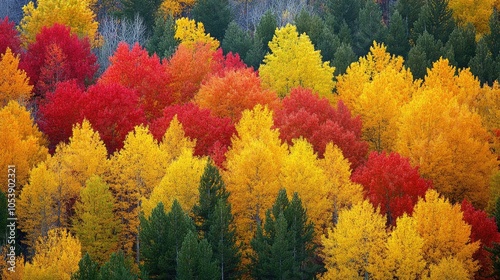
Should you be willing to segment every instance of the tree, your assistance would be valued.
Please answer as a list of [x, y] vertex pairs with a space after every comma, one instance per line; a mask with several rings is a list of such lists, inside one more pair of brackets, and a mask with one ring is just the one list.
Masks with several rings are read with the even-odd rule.
[[342, 43], [341, 43], [334, 53], [332, 61], [332, 66], [334, 66], [339, 75], [342, 75], [346, 73], [346, 71], [351, 64], [357, 60], [357, 57], [352, 48], [350, 44]]
[[276, 93], [272, 90], [266, 89], [261, 84], [261, 80], [257, 74], [251, 69], [246, 68], [233, 71], [229, 71], [222, 77], [214, 76], [209, 79], [201, 86], [199, 91], [196, 95], [194, 100], [200, 107], [210, 109], [213, 114], [220, 117], [229, 117], [233, 122], [237, 122], [241, 117], [242, 111], [252, 109], [256, 104], [267, 105], [271, 108], [277, 108], [279, 103]]
[[174, 53], [176, 49], [179, 44], [178, 40], [174, 38], [175, 32], [175, 21], [172, 15], [165, 16], [157, 16], [155, 20], [155, 25], [154, 25], [152, 34], [146, 44], [146, 49], [150, 55], [156, 54], [159, 58], [168, 58]]
[[21, 50], [20, 46], [21, 42], [18, 32], [15, 27], [15, 23], [9, 20], [8, 16], [0, 20], [0, 55], [5, 53], [8, 47], [14, 53], [19, 54]]
[[387, 29], [382, 23], [382, 11], [379, 5], [373, 1], [365, 1], [364, 7], [359, 10], [358, 27], [357, 31], [354, 35], [353, 46], [354, 51], [358, 56], [362, 56], [370, 51], [370, 47], [374, 41], [381, 42], [385, 41]]
[[213, 36], [216, 40], [222, 41], [225, 32], [228, 26], [232, 19], [231, 12], [228, 0], [197, 0], [191, 12], [193, 19], [204, 24], [207, 33]]
[[500, 56], [500, 44], [497, 39], [500, 34], [500, 19], [499, 14], [498, 7], [494, 8], [492, 13], [489, 19], [489, 26], [490, 32], [484, 36], [485, 39], [489, 49], [491, 52], [494, 59], [497, 59], [498, 56]]
[[26, 72], [19, 68], [19, 55], [14, 55], [8, 46], [6, 50], [3, 54], [0, 54], [0, 107], [6, 106], [10, 100], [15, 100], [22, 104], [26, 104], [29, 99], [30, 99], [33, 86], [29, 84], [29, 79], [27, 76]]
[[132, 21], [136, 15], [140, 16], [144, 22], [146, 29], [146, 33], [149, 34], [152, 30], [154, 23], [154, 18], [155, 14], [158, 10], [163, 0], [149, 0], [145, 1], [135, 0], [120, 0], [122, 7], [121, 11], [119, 14], [123, 17], [127, 18]]
[[453, 58], [456, 62], [457, 68], [465, 68], [468, 66], [471, 59], [475, 55], [476, 51], [476, 31], [472, 25], [470, 24], [463, 27], [456, 27], [450, 35], [448, 42], [446, 43], [446, 47], [453, 49]]
[[210, 48], [214, 51], [219, 47], [220, 43], [218, 40], [205, 33], [204, 22], [197, 22], [188, 18], [184, 17], [176, 20], [176, 29], [174, 37], [175, 39], [179, 40], [181, 45], [185, 45], [190, 48], [194, 48], [197, 44], [201, 43], [210, 45]]
[[330, 67], [329, 62], [322, 62], [321, 53], [315, 50], [309, 38], [306, 34], [299, 35], [295, 26], [288, 24], [287, 26], [277, 29], [272, 41], [269, 44], [270, 52], [265, 56], [263, 64], [259, 67], [259, 72], [263, 85], [276, 91], [280, 97], [286, 96], [293, 87], [300, 86], [312, 89], [321, 96], [329, 98], [334, 87], [333, 76], [334, 68]]
[[401, 0], [396, 3], [396, 9], [399, 13], [406, 24], [406, 31], [407, 35], [412, 35], [414, 27], [415, 22], [417, 21], [420, 14], [421, 8], [425, 5], [426, 1], [424, 0]]
[[441, 51], [443, 45], [441, 41], [435, 39], [433, 35], [430, 34], [425, 30], [418, 38], [416, 41], [416, 45], [411, 48], [408, 54], [408, 57], [406, 62], [406, 66], [411, 69], [413, 74], [416, 79], [423, 79], [427, 71], [427, 69], [432, 67], [432, 63], [437, 60], [442, 56]]
[[381, 213], [386, 215], [388, 225], [395, 225], [396, 219], [405, 213], [411, 215], [413, 209], [419, 197], [423, 197], [428, 189], [432, 187], [431, 182], [422, 178], [419, 173], [417, 168], [411, 166], [409, 159], [402, 157], [396, 153], [387, 154], [383, 153], [371, 152], [365, 165], [358, 168], [352, 175], [352, 181], [364, 185], [366, 197], [375, 206], [380, 208]]
[[70, 279], [72, 273], [76, 272], [78, 269], [78, 264], [81, 258], [81, 245], [79, 240], [73, 236], [65, 229], [57, 228], [49, 231], [46, 237], [38, 239], [35, 248], [36, 253], [31, 261], [25, 265], [23, 277], [27, 279]]
[[176, 279], [182, 280], [197, 279], [216, 279], [221, 277], [217, 267], [217, 262], [212, 259], [212, 248], [206, 239], [198, 240], [196, 234], [191, 231], [186, 234], [186, 235], [182, 243], [182, 245], [178, 254], [177, 263], [177, 274]]
[[86, 187], [81, 190], [79, 200], [75, 205], [75, 215], [73, 219], [73, 229], [82, 244], [82, 252], [87, 253], [100, 264], [104, 264], [108, 259], [112, 252], [116, 251], [117, 245], [117, 235], [119, 227], [118, 221], [113, 212], [114, 204], [114, 198], [107, 184], [98, 176], [93, 176], [87, 182]]
[[174, 279], [177, 274], [177, 262], [185, 236], [190, 232], [195, 232], [195, 226], [192, 220], [182, 209], [178, 201], [174, 200], [170, 211], [166, 214], [161, 202], [153, 209], [149, 218], [140, 217], [141, 224], [139, 233], [141, 242], [141, 256], [144, 263], [144, 269], [149, 276], [161, 279]]
[[[16, 180], [17, 186], [23, 186], [27, 181], [30, 170], [40, 162], [44, 161], [48, 155], [46, 146], [46, 142], [42, 134], [33, 120], [30, 113], [26, 108], [15, 101], [11, 101], [5, 106], [0, 108], [0, 166], [6, 167], [13, 164], [16, 168]], [[3, 184], [1, 189], [5, 194], [7, 191], [7, 184]]]
[[35, 40], [27, 46], [27, 51], [23, 61], [22, 66], [30, 78], [30, 82], [34, 85], [35, 97], [43, 98], [47, 90], [53, 90], [57, 82], [75, 79], [78, 85], [82, 88], [93, 80], [94, 75], [98, 67], [96, 64], [96, 56], [92, 53], [88, 39], [84, 38], [80, 39], [76, 34], [71, 34], [70, 27], [59, 24], [55, 24], [50, 27], [42, 27]]
[[470, 60], [468, 66], [470, 67], [470, 71], [480, 80], [483, 85], [485, 84], [492, 85], [495, 80], [498, 80], [498, 75], [495, 75], [495, 69], [496, 65], [491, 52], [489, 50], [485, 39], [483, 36], [477, 43], [476, 52], [474, 56]]
[[337, 87], [338, 99], [342, 100], [354, 115], [360, 115], [363, 125], [362, 131], [363, 139], [369, 142], [371, 150], [381, 151], [385, 150], [391, 152], [394, 148], [394, 144], [398, 128], [397, 121], [402, 106], [408, 102], [414, 91], [416, 91], [418, 83], [414, 82], [410, 70], [403, 66], [403, 58], [390, 55], [383, 44], [378, 44], [375, 42], [367, 55], [360, 58], [358, 62], [351, 64], [344, 75], [338, 77]]
[[225, 53], [230, 53], [228, 52], [237, 53], [242, 57], [246, 57], [252, 45], [252, 40], [248, 32], [242, 29], [237, 22], [233, 21], [229, 23], [229, 24], [224, 34], [224, 38], [220, 40], [222, 41], [221, 46]]
[[183, 14], [189, 12], [189, 11], [196, 2], [196, 0], [164, 0], [161, 4], [159, 8], [160, 16], [169, 17], [167, 16], [177, 17], [181, 16]]
[[91, 258], [87, 251], [84, 255], [78, 264], [78, 270], [74, 273], [71, 276], [71, 280], [80, 280], [99, 279], [100, 276], [99, 271], [99, 267], [98, 263], [91, 259]]
[[328, 230], [328, 235], [322, 237], [322, 241], [324, 248], [326, 272], [322, 275], [322, 279], [348, 279], [362, 278], [387, 279], [387, 269], [384, 264], [383, 260], [387, 254], [385, 244], [388, 237], [385, 228], [385, 218], [373, 207], [371, 203], [366, 200], [355, 205], [350, 209], [345, 209], [340, 211], [337, 226], [332, 230]]
[[139, 94], [135, 90], [127, 88], [118, 84], [103, 84], [99, 83], [90, 87], [84, 97], [82, 103], [82, 107], [83, 115], [99, 133], [101, 138], [106, 145], [109, 155], [123, 147], [123, 142], [127, 134], [136, 126], [145, 122], [144, 109], [139, 105], [140, 99]]
[[62, 0], [42, 0], [36, 2], [36, 8], [34, 3], [30, 2], [23, 7], [24, 16], [19, 24], [19, 28], [23, 42], [27, 44], [34, 42], [37, 35], [44, 27], [49, 28], [57, 23], [71, 28], [71, 33], [75, 34], [81, 38], [87, 37], [93, 47], [97, 47], [100, 43], [98, 31], [98, 23], [95, 19], [95, 15], [90, 7], [90, 1], [86, 1], [72, 0], [68, 1]]
[[360, 117], [353, 117], [348, 109], [342, 101], [338, 101], [337, 108], [332, 107], [327, 99], [320, 97], [311, 90], [298, 87], [293, 89], [288, 96], [283, 99], [282, 103], [282, 107], [276, 110], [274, 119], [276, 127], [280, 129], [280, 138], [290, 144], [292, 144], [292, 140], [296, 138], [303, 137], [309, 141], [320, 158], [323, 157], [327, 143], [332, 142], [341, 148], [344, 154], [350, 160], [353, 170], [363, 163], [367, 154], [368, 146], [361, 138], [362, 123]]
[[[407, 55], [410, 49], [409, 35], [408, 28], [408, 23], [406, 26], [403, 18], [398, 10], [395, 10], [391, 17], [391, 20], [388, 28], [387, 45], [388, 52], [397, 56], [407, 57]], [[401, 1], [397, 2], [400, 3]]]
[[102, 266], [100, 270], [100, 279], [119, 280], [137, 280], [138, 278], [132, 271], [132, 262], [126, 259], [122, 250], [118, 252], [113, 252], [110, 257], [109, 261]]
[[320, 16], [314, 14], [303, 9], [295, 18], [295, 24], [297, 28], [298, 33], [301, 34], [306, 33], [310, 38], [312, 43], [316, 48], [320, 50], [322, 55], [323, 61], [331, 61], [333, 57], [335, 51], [340, 44], [340, 39], [327, 25]]
[[448, 6], [449, 0], [427, 0], [421, 9], [417, 21], [414, 25], [414, 35], [421, 34], [426, 31], [442, 42], [447, 42], [450, 35], [454, 28], [455, 28], [456, 24], [453, 18], [453, 13], [452, 9]]
[[154, 54], [150, 57], [145, 49], [144, 49], [137, 43], [130, 49], [126, 43], [120, 43], [114, 55], [109, 58], [111, 64], [101, 76], [99, 80], [99, 84], [119, 84], [136, 91], [139, 93], [140, 104], [144, 111], [147, 120], [151, 120], [160, 116], [163, 109], [174, 102], [172, 94], [168, 87], [170, 80], [168, 73], [165, 70], [158, 57]]
[[460, 23], [464, 25], [468, 23], [472, 23], [480, 36], [484, 34], [488, 33], [489, 29], [488, 22], [489, 17], [491, 16], [495, 1], [494, 0], [480, 1], [468, 1], [468, 2], [457, 0], [450, 0], [448, 4], [453, 13], [454, 18]]

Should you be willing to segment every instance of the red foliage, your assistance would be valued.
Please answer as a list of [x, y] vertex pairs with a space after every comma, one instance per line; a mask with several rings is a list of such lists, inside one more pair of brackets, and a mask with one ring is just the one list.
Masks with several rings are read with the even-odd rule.
[[111, 64], [100, 78], [99, 82], [103, 84], [117, 83], [129, 88], [134, 89], [140, 94], [141, 104], [143, 105], [147, 120], [151, 120], [161, 116], [163, 109], [167, 106], [172, 104], [174, 100], [171, 92], [167, 86], [171, 80], [160, 60], [156, 54], [150, 57], [147, 51], [136, 43], [131, 50], [126, 43], [122, 42], [119, 45], [114, 55], [110, 58]]
[[2, 20], [0, 20], [0, 55], [6, 52], [7, 47], [10, 48], [13, 53], [19, 54], [21, 49], [20, 46], [21, 42], [18, 31], [16, 30], [14, 22], [9, 21], [8, 17], [6, 17]]
[[486, 279], [488, 275], [491, 275], [493, 271], [492, 268], [491, 253], [484, 249], [485, 247], [492, 248], [494, 243], [500, 243], [500, 234], [497, 230], [497, 226], [494, 218], [488, 217], [487, 213], [481, 210], [476, 210], [471, 203], [464, 199], [461, 205], [461, 209], [463, 212], [463, 220], [471, 226], [471, 243], [480, 240], [481, 246], [479, 250], [473, 254], [473, 258], [479, 261], [481, 268], [476, 274], [476, 279]]
[[282, 109], [276, 110], [274, 119], [276, 127], [280, 129], [280, 137], [285, 141], [291, 143], [292, 139], [302, 136], [310, 142], [320, 157], [322, 157], [328, 143], [332, 142], [342, 150], [344, 155], [351, 163], [351, 167], [354, 169], [361, 165], [365, 160], [366, 155], [368, 151], [368, 144], [361, 139], [361, 133], [362, 123], [359, 117], [353, 117], [347, 107], [340, 100], [336, 109], [332, 107], [327, 99], [322, 99], [311, 90], [298, 87], [292, 90], [289, 96], [284, 98], [282, 104]]
[[106, 145], [109, 154], [110, 154], [123, 147], [123, 142], [127, 134], [134, 129], [135, 126], [140, 124], [145, 123], [144, 111], [139, 103], [140, 101], [138, 92], [118, 84], [100, 84], [98, 83], [88, 89], [84, 99], [82, 109], [83, 115], [91, 123], [93, 128], [99, 132], [101, 138]]
[[156, 120], [151, 124], [151, 131], [155, 138], [160, 141], [165, 133], [172, 119], [177, 115], [177, 119], [183, 126], [186, 135], [192, 139], [196, 139], [195, 155], [207, 155], [211, 156], [216, 164], [220, 165], [225, 159], [224, 154], [231, 142], [231, 137], [235, 131], [234, 126], [229, 118], [223, 118], [212, 116], [209, 109], [202, 109], [192, 103], [170, 106], [165, 108], [163, 112], [163, 117]]
[[[28, 46], [28, 49], [21, 63], [21, 67], [25, 70], [30, 78], [30, 82], [34, 85], [35, 97], [44, 97], [47, 84], [52, 85], [61, 81], [74, 79], [79, 86], [83, 87], [92, 80], [98, 67], [96, 57], [91, 51], [89, 40], [87, 38], [79, 39], [77, 35], [70, 33], [70, 28], [60, 24], [56, 24], [51, 27], [44, 27], [36, 37], [36, 41]], [[57, 45], [60, 51], [60, 55], [64, 58], [58, 63], [50, 62], [55, 56], [49, 52], [54, 51], [54, 45]], [[51, 77], [50, 73], [59, 73], [59, 77], [52, 77], [57, 79], [51, 82], [47, 80]], [[39, 79], [44, 78], [42, 83]], [[50, 68], [45, 71], [44, 68]], [[55, 67], [59, 69], [52, 69]], [[43, 76], [44, 71], [46, 72]]]
[[428, 189], [431, 188], [431, 183], [420, 176], [417, 168], [412, 167], [408, 159], [403, 157], [396, 153], [392, 153], [388, 155], [385, 153], [371, 152], [365, 165], [361, 166], [353, 172], [352, 177], [353, 181], [364, 186], [366, 196], [374, 206], [381, 208], [381, 212], [387, 214], [388, 224], [394, 225], [397, 217], [405, 213], [411, 214], [416, 203], [419, 197], [423, 197]]
[[77, 85], [75, 80], [58, 83], [55, 91], [47, 93], [45, 100], [40, 105], [38, 112], [38, 118], [37, 122], [42, 132], [46, 134], [50, 142], [49, 147], [52, 153], [59, 142], [67, 142], [72, 133], [72, 128], [74, 124], [81, 122], [83, 118], [81, 114], [81, 110], [82, 100], [84, 96], [84, 90]]
[[214, 63], [213, 62], [212, 72], [214, 75], [223, 76], [228, 71], [234, 70], [243, 69], [247, 68], [246, 64], [242, 61], [238, 53], [234, 54], [230, 52], [224, 56], [223, 51], [220, 47], [213, 55], [213, 59]]

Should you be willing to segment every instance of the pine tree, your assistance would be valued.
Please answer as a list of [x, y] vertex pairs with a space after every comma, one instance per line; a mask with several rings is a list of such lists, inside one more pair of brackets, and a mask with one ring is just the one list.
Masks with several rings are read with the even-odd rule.
[[447, 42], [450, 35], [454, 29], [456, 25], [454, 20], [452, 11], [448, 5], [449, 0], [427, 0], [425, 5], [421, 9], [418, 19], [414, 26], [413, 39], [417, 38], [425, 31], [429, 32], [432, 35], [438, 40], [441, 40], [441, 42]]
[[387, 44], [387, 48], [388, 52], [392, 54], [401, 56], [406, 57], [410, 49], [409, 39], [408, 32], [408, 28], [407, 24], [405, 25], [404, 21], [397, 9], [392, 15], [388, 30]]
[[143, 270], [152, 278], [165, 279], [174, 279], [176, 276], [176, 263], [185, 235], [190, 231], [195, 231], [194, 221], [183, 211], [179, 202], [175, 200], [169, 213], [165, 214], [163, 204], [160, 202], [156, 208], [154, 208], [148, 220], [142, 216], [140, 218], [141, 224], [139, 233], [141, 245], [141, 255], [144, 262]]
[[446, 46], [452, 49], [454, 59], [458, 68], [465, 68], [468, 66], [469, 62], [474, 56], [476, 52], [476, 31], [473, 25], [469, 23], [466, 27], [456, 27], [450, 35], [448, 42], [447, 41]]
[[90, 280], [99, 279], [99, 267], [98, 263], [91, 259], [90, 254], [86, 253], [79, 262], [78, 267], [79, 265], [79, 269], [75, 273], [71, 275], [71, 280]]
[[359, 23], [358, 29], [354, 36], [353, 45], [354, 52], [359, 56], [363, 56], [367, 54], [374, 41], [381, 43], [385, 41], [387, 29], [381, 22], [382, 16], [382, 12], [379, 6], [373, 1], [366, 1], [365, 6], [360, 10], [358, 19]]
[[182, 245], [177, 258], [177, 275], [176, 279], [181, 280], [199, 279], [200, 280], [206, 279], [207, 280], [217, 279], [221, 277], [217, 268], [217, 262], [212, 259], [212, 248], [205, 238], [200, 241], [197, 240], [196, 234], [191, 231], [186, 234], [186, 235], [182, 243]]
[[261, 18], [256, 28], [255, 35], [261, 38], [263, 46], [264, 52], [264, 54], [268, 52], [269, 52], [269, 48], [268, 44], [273, 38], [275, 31], [278, 27], [278, 25], [276, 17], [269, 9]]
[[152, 55], [155, 53], [161, 58], [169, 58], [175, 51], [180, 41], [174, 38], [175, 32], [175, 22], [174, 18], [170, 15], [166, 16], [156, 16], [155, 23], [153, 29], [152, 35], [146, 44], [146, 48], [149, 54]]
[[252, 44], [252, 41], [248, 33], [244, 30], [233, 20], [228, 26], [225, 32], [221, 45], [222, 48], [226, 54], [232, 52], [233, 54], [238, 53], [242, 57], [246, 57], [247, 54]]
[[486, 83], [490, 85], [499, 77], [495, 73], [495, 62], [486, 42], [486, 39], [483, 37], [478, 41], [475, 56], [470, 59], [469, 64], [470, 69], [473, 74], [478, 77], [482, 84]]
[[251, 44], [247, 53], [243, 60], [247, 65], [251, 66], [256, 70], [258, 69], [263, 60], [266, 53], [262, 38], [261, 38], [256, 32], [251, 40]]
[[344, 74], [351, 63], [356, 61], [357, 57], [352, 48], [351, 45], [342, 42], [335, 52], [334, 55], [332, 62], [332, 66], [335, 67], [336, 71], [339, 75]]
[[406, 62], [406, 66], [411, 69], [411, 71], [415, 79], [423, 79], [427, 71], [427, 68], [431, 68], [433, 62], [437, 60], [442, 55], [440, 50], [444, 47], [440, 40], [435, 40], [434, 36], [426, 31], [424, 31], [422, 35], [418, 37], [418, 39], [415, 46], [411, 48]]
[[231, 11], [229, 7], [229, 0], [197, 0], [191, 12], [193, 19], [204, 24], [206, 32], [210, 34], [213, 37], [220, 41], [224, 38], [224, 34], [229, 24], [232, 20]]
[[147, 34], [151, 32], [155, 21], [154, 16], [156, 12], [159, 8], [163, 0], [120, 0], [121, 4], [123, 8], [119, 14], [130, 20], [134, 20], [135, 16], [138, 15], [142, 18], [146, 27]]
[[104, 264], [100, 270], [100, 277], [97, 279], [104, 280], [137, 280], [138, 278], [132, 271], [132, 262], [130, 259], [126, 260], [123, 251], [119, 251], [118, 253], [112, 253], [109, 261]]

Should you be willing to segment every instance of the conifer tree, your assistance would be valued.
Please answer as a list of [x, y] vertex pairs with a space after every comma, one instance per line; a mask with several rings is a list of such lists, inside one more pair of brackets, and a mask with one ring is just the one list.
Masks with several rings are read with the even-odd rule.
[[392, 54], [401, 56], [406, 57], [410, 49], [410, 46], [408, 32], [408, 28], [407, 23], [405, 26], [404, 20], [400, 14], [397, 10], [392, 14], [390, 24], [388, 28], [387, 47], [388, 52]]
[[155, 23], [153, 28], [152, 35], [146, 44], [146, 48], [150, 56], [155, 53], [161, 58], [169, 58], [175, 51], [179, 43], [179, 41], [174, 37], [175, 33], [175, 22], [174, 18], [170, 15], [166, 16], [156, 16]]
[[232, 19], [231, 16], [231, 11], [229, 7], [229, 0], [197, 0], [191, 12], [193, 19], [204, 24], [206, 32], [210, 34], [213, 37], [220, 41], [222, 41], [225, 32], [228, 26]]
[[88, 280], [99, 279], [99, 267], [98, 263], [93, 260], [92, 259], [88, 253], [85, 253], [85, 254], [79, 262], [78, 267], [79, 265], [79, 269], [75, 273], [71, 275], [71, 280]]
[[241, 57], [245, 58], [252, 44], [252, 41], [249, 34], [239, 26], [237, 22], [232, 21], [228, 26], [225, 32], [224, 37], [222, 41], [221, 46], [223, 50], [226, 54], [230, 52], [234, 53], [238, 53]]
[[198, 242], [198, 240], [195, 233], [191, 231], [186, 234], [177, 258], [177, 280], [188, 280], [192, 279], [205, 280], [219, 279], [220, 277], [216, 261], [213, 261], [212, 254], [212, 248], [205, 238]]
[[112, 253], [110, 258], [108, 262], [107, 262], [101, 267], [99, 280], [137, 280], [138, 278], [132, 271], [132, 261], [129, 259], [125, 259], [125, 256], [122, 250], [117, 253]]
[[355, 34], [353, 42], [353, 48], [355, 52], [358, 56], [364, 56], [369, 52], [370, 48], [374, 41], [380, 43], [385, 41], [387, 29], [381, 22], [382, 16], [382, 12], [379, 6], [373, 1], [366, 1], [365, 5], [359, 12], [359, 16], [358, 20], [359, 24], [357, 32]]

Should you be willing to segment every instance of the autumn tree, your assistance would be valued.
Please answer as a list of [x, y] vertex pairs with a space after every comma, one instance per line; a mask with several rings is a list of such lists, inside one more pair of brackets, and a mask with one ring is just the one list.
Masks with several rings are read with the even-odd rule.
[[66, 229], [57, 228], [49, 231], [46, 237], [38, 239], [35, 248], [36, 253], [31, 261], [25, 265], [23, 278], [28, 279], [70, 279], [72, 273], [76, 272], [78, 269], [78, 264], [81, 258], [81, 244], [79, 240], [71, 235]]
[[196, 144], [196, 140], [193, 140], [186, 136], [182, 124], [178, 120], [175, 115], [171, 122], [160, 143], [160, 150], [164, 152], [166, 157], [166, 163], [170, 163], [175, 160], [181, 155], [184, 150], [188, 150], [193, 151]]
[[57, 82], [75, 79], [79, 86], [83, 87], [92, 80], [98, 67], [96, 64], [96, 56], [92, 53], [88, 39], [84, 38], [80, 38], [75, 34], [71, 34], [70, 28], [64, 25], [59, 24], [55, 24], [50, 27], [42, 27], [39, 33], [36, 34], [36, 38], [27, 47], [27, 51], [22, 63], [22, 67], [27, 73], [30, 79], [30, 83], [34, 85], [35, 95], [43, 98], [47, 90], [53, 90]]
[[44, 27], [48, 28], [57, 23], [65, 25], [71, 28], [71, 33], [75, 34], [81, 38], [88, 37], [93, 47], [99, 46], [98, 22], [95, 19], [95, 15], [91, 9], [90, 5], [91, 1], [69, 0], [71, 1], [59, 0], [42, 0], [35, 3], [30, 2], [23, 7], [24, 16], [19, 24], [19, 28], [23, 42], [27, 44], [34, 42], [37, 35]]
[[299, 86], [312, 89], [321, 96], [329, 98], [334, 87], [333, 76], [334, 68], [330, 67], [329, 62], [322, 62], [321, 53], [315, 50], [309, 38], [306, 34], [299, 35], [295, 26], [287, 24], [287, 26], [277, 29], [272, 41], [269, 43], [270, 51], [265, 57], [263, 63], [259, 68], [259, 72], [263, 85], [276, 91], [280, 97], [286, 96], [292, 88]]
[[112, 252], [116, 250], [117, 244], [117, 235], [119, 226], [118, 221], [113, 212], [114, 204], [114, 198], [107, 184], [98, 176], [93, 176], [87, 182], [86, 187], [81, 190], [79, 199], [75, 205], [75, 215], [73, 219], [73, 229], [82, 244], [82, 252], [87, 253], [100, 264], [104, 264], [108, 259]]
[[[0, 108], [0, 166], [5, 168], [9, 165], [16, 165], [16, 181], [19, 186], [23, 186], [27, 181], [30, 170], [40, 162], [45, 160], [48, 155], [46, 145], [46, 141], [42, 133], [34, 122], [29, 111], [24, 107], [15, 101], [10, 101], [7, 105]], [[7, 184], [3, 184], [1, 189], [5, 194], [7, 190]]]
[[235, 122], [239, 120], [243, 111], [252, 109], [256, 104], [267, 105], [271, 108], [278, 108], [279, 102], [276, 94], [272, 90], [264, 89], [258, 76], [253, 70], [248, 69], [240, 69], [226, 72], [223, 77], [213, 76], [201, 85], [199, 92], [195, 95], [195, 101], [200, 107], [210, 109], [213, 114], [220, 117], [228, 117]]
[[198, 43], [208, 44], [213, 51], [214, 51], [220, 46], [220, 42], [216, 39], [210, 36], [210, 34], [206, 34], [203, 22], [198, 22], [192, 19], [184, 17], [176, 20], [176, 29], [174, 37], [179, 40], [181, 45], [184, 45], [190, 48], [196, 47]]
[[21, 41], [18, 32], [15, 27], [15, 22], [10, 21], [8, 17], [4, 17], [2, 21], [0, 18], [0, 55], [5, 53], [8, 47], [13, 53], [20, 54], [20, 49]]
[[169, 16], [176, 17], [180, 16], [184, 13], [188, 12], [196, 2], [196, 0], [164, 0], [161, 4], [159, 8], [159, 10], [162, 14], [162, 16]]
[[19, 56], [12, 53], [11, 49], [7, 47], [6, 51], [0, 55], [0, 107], [6, 106], [10, 100], [15, 100], [21, 104], [26, 104], [29, 99], [30, 99], [33, 86], [29, 84], [29, 79], [27, 76], [26, 72], [19, 68]]
[[468, 23], [472, 23], [477, 31], [479, 35], [485, 34], [489, 32], [488, 20], [492, 13], [495, 1], [494, 0], [478, 1], [469, 1], [467, 2], [459, 0], [451, 0], [448, 2], [449, 8], [453, 11], [453, 15], [457, 20], [458, 22], [464, 25]]
[[176, 279], [182, 280], [197, 279], [207, 279], [205, 280], [221, 278], [220, 272], [217, 268], [217, 261], [212, 259], [212, 248], [205, 238], [198, 241], [197, 234], [191, 231], [186, 234], [179, 252], [177, 260]]
[[352, 164], [352, 168], [354, 169], [364, 162], [368, 148], [368, 144], [361, 139], [362, 124], [359, 117], [353, 117], [348, 109], [343, 102], [339, 101], [336, 108], [332, 107], [327, 99], [320, 97], [311, 90], [298, 87], [293, 89], [288, 96], [283, 99], [282, 104], [282, 108], [276, 110], [274, 119], [276, 127], [280, 129], [280, 138], [290, 144], [292, 140], [301, 136], [308, 140], [313, 146], [315, 151], [319, 157], [323, 157], [327, 143], [332, 142], [339, 147]]
[[386, 51], [386, 47], [382, 44], [378, 44], [374, 41], [374, 45], [370, 48], [370, 52], [365, 57], [361, 57], [358, 62], [351, 64], [346, 73], [338, 78], [337, 88], [338, 98], [344, 102], [354, 115], [360, 115], [363, 125], [362, 131], [364, 139], [369, 142], [371, 150], [381, 151], [386, 150], [391, 152], [394, 148], [394, 143], [398, 129], [397, 121], [400, 114], [401, 106], [409, 102], [410, 98], [417, 87], [417, 83], [414, 83], [410, 70], [403, 66], [403, 58], [393, 56]]
[[120, 43], [113, 56], [109, 58], [111, 64], [101, 76], [99, 80], [100, 84], [111, 84], [116, 83], [137, 91], [140, 97], [140, 103], [144, 110], [147, 120], [151, 120], [160, 116], [163, 109], [174, 101], [172, 95], [167, 86], [170, 81], [170, 77], [160, 62], [160, 59], [155, 55], [149, 56], [146, 50], [136, 43], [131, 48], [125, 43]]
[[373, 207], [371, 203], [366, 200], [355, 205], [350, 209], [344, 209], [340, 211], [337, 225], [333, 230], [328, 230], [328, 235], [322, 237], [322, 242], [324, 247], [325, 263], [326, 272], [322, 275], [322, 279], [354, 279], [359, 278], [388, 279], [386, 273], [388, 273], [383, 261], [387, 253], [385, 246], [386, 241], [388, 237], [385, 228], [386, 219], [382, 216], [378, 210]]
[[422, 178], [417, 169], [410, 165], [409, 158], [405, 158], [396, 153], [387, 154], [383, 153], [372, 152], [369, 156], [367, 162], [352, 173], [352, 180], [364, 186], [365, 190], [365, 196], [371, 203], [380, 208], [381, 213], [386, 215], [388, 225], [394, 225], [397, 218], [401, 216], [405, 213], [411, 215], [414, 206], [417, 202], [418, 198], [424, 196], [426, 192], [431, 186], [431, 182]]

